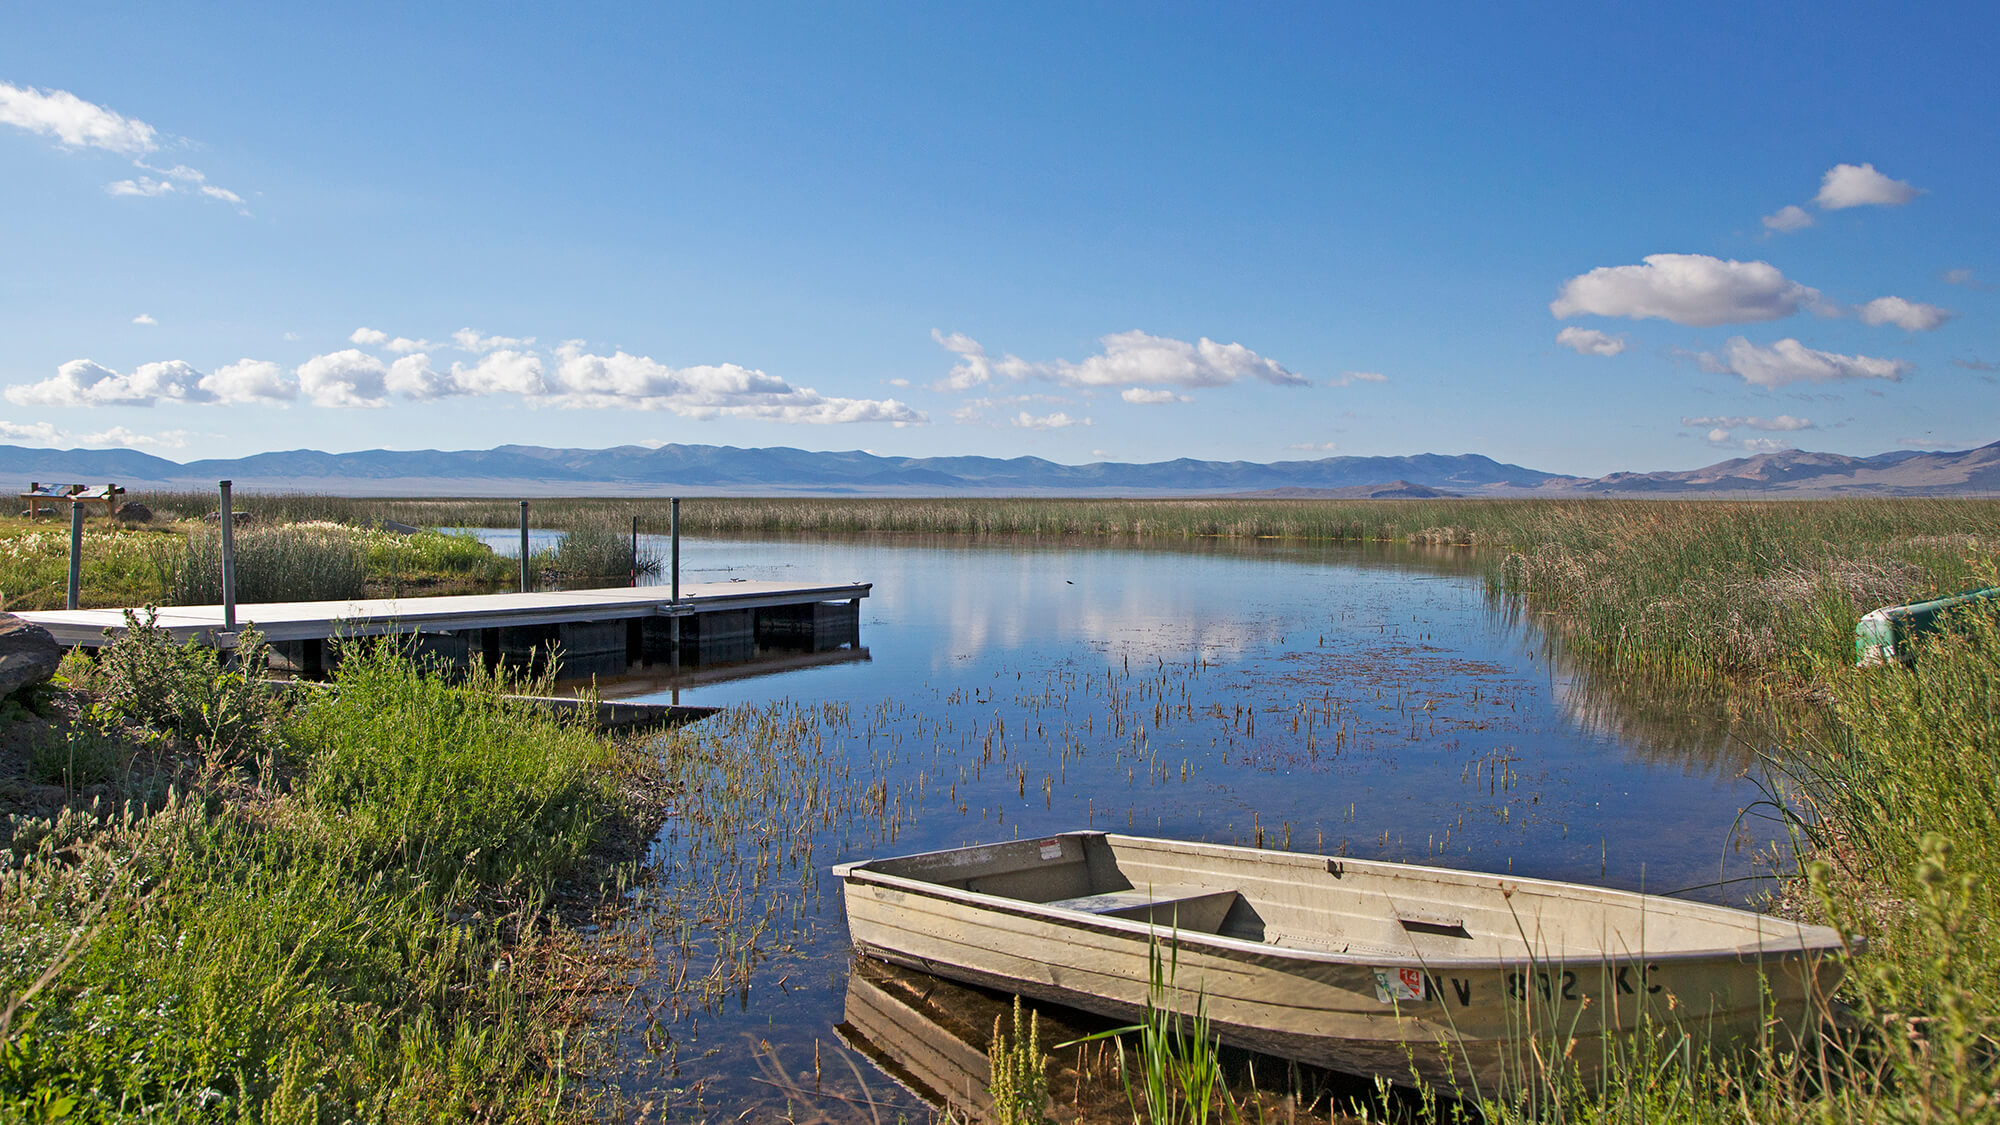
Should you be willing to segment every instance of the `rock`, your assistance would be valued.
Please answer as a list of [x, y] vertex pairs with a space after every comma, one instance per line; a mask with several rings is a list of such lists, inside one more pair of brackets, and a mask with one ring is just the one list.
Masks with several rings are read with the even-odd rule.
[[24, 688], [47, 681], [56, 673], [63, 656], [63, 649], [48, 631], [11, 614], [0, 613], [0, 699]]
[[139, 502], [133, 501], [122, 504], [115, 513], [115, 517], [119, 522], [134, 523], [148, 523], [153, 519], [153, 512], [148, 506]]

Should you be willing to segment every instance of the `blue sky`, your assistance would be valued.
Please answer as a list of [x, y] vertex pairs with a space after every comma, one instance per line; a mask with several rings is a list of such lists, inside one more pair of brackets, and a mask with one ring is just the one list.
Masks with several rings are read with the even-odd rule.
[[1557, 472], [1686, 468], [1765, 449], [1965, 448], [2000, 439], [2000, 146], [1994, 143], [2000, 8], [1839, 5], [1508, 6], [841, 5], [675, 7], [12, 5], [0, 29], [0, 443], [136, 447], [180, 460], [271, 450], [695, 443], [1125, 461], [1471, 452]]

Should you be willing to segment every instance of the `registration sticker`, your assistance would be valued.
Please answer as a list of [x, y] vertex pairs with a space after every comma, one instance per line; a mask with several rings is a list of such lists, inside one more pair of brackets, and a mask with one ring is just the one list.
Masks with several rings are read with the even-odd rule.
[[1416, 968], [1387, 969], [1377, 968], [1374, 972], [1378, 1000], [1384, 1004], [1403, 1000], [1418, 1001], [1426, 999], [1426, 980], [1421, 970]]
[[1049, 839], [1039, 842], [1039, 855], [1042, 860], [1047, 861], [1060, 859], [1062, 855], [1060, 839]]

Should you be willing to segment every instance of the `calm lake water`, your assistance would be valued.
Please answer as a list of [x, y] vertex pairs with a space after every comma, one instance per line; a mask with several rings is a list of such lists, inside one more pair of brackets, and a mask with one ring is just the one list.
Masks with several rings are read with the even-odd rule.
[[[780, 674], [707, 683], [695, 676], [640, 697], [728, 707], [786, 702], [812, 708], [814, 775], [861, 793], [823, 824], [760, 823], [745, 834], [782, 835], [783, 873], [712, 893], [762, 902], [729, 919], [685, 896], [650, 936], [662, 961], [613, 1015], [626, 1028], [625, 1090], [699, 1116], [727, 1116], [809, 1090], [816, 1057], [823, 1089], [898, 1105], [902, 1096], [865, 1066], [866, 1094], [836, 1055], [849, 962], [838, 889], [823, 873], [831, 863], [1087, 827], [1505, 872], [1734, 902], [1754, 901], [1780, 834], [1755, 808], [1766, 794], [1745, 770], [1771, 739], [1756, 720], [1733, 717], [1721, 703], [1593, 680], [1567, 668], [1542, 630], [1490, 598], [1467, 551], [1235, 541], [1175, 547], [916, 540], [683, 541], [682, 580], [872, 581], [855, 659]], [[682, 808], [655, 848], [660, 881], [713, 879], [771, 841], [705, 839], [684, 824], [702, 810]], [[726, 995], [694, 1008], [662, 1003], [662, 977], [703, 972], [669, 963], [727, 956], [746, 966]], [[756, 927], [757, 953], [726, 950]], [[502, 551], [518, 540], [501, 531], [488, 536]]]

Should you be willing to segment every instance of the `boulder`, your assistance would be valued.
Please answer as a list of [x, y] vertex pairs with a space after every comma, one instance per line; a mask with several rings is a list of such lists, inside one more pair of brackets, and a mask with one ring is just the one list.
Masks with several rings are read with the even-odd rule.
[[148, 523], [155, 517], [152, 511], [147, 505], [139, 502], [133, 501], [122, 504], [117, 510], [115, 517], [119, 522], [134, 523]]
[[62, 648], [48, 631], [11, 614], [0, 613], [0, 699], [24, 688], [47, 681], [56, 673], [64, 654]]

